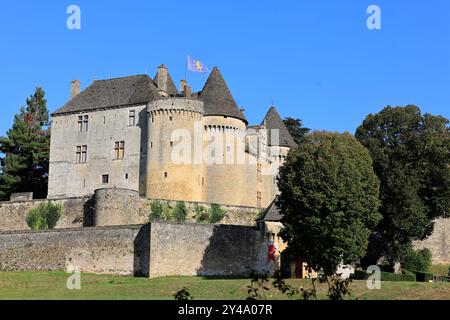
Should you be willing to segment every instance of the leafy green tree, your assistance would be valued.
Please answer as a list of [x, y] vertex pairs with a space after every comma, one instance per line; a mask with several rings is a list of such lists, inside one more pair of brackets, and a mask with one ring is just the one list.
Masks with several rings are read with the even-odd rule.
[[308, 128], [303, 127], [302, 121], [303, 120], [294, 118], [288, 117], [283, 120], [283, 121], [292, 137], [293, 137], [294, 141], [298, 144], [304, 141], [305, 136], [310, 132], [310, 129]]
[[420, 250], [416, 250], [409, 248], [403, 252], [401, 257], [402, 265], [405, 269], [412, 271], [416, 271], [427, 272], [432, 262], [432, 254], [430, 250], [426, 248]]
[[[280, 168], [278, 183], [281, 194], [278, 199], [278, 205], [284, 214], [283, 223], [285, 227], [281, 234], [293, 256], [307, 263], [310, 269], [323, 270], [325, 277], [333, 276], [340, 263], [351, 264], [366, 253], [370, 231], [381, 218], [378, 212], [379, 204], [379, 181], [372, 169], [372, 160], [368, 151], [349, 133], [313, 132], [307, 136], [304, 142], [290, 152], [284, 166]], [[331, 291], [333, 285], [328, 281]]]
[[61, 211], [61, 206], [50, 202], [49, 202], [38, 205], [39, 206], [29, 211], [26, 217], [26, 221], [28, 226], [33, 230], [42, 230], [53, 229], [56, 225], [60, 217]]
[[163, 204], [158, 200], [154, 200], [150, 205], [150, 213], [149, 217], [151, 221], [160, 220], [164, 218], [164, 209]]
[[410, 105], [405, 107], [387, 107], [375, 115], [369, 114], [356, 132], [356, 138], [369, 150], [372, 157], [374, 170], [381, 182], [380, 193], [382, 219], [376, 228], [378, 256], [385, 256], [391, 264], [397, 262], [405, 251], [410, 250], [412, 241], [425, 239], [432, 233], [434, 226], [433, 220], [450, 216], [450, 139], [449, 120], [441, 116], [436, 116], [429, 114], [423, 115], [418, 107]]
[[211, 204], [210, 208], [208, 211], [209, 218], [209, 222], [212, 224], [219, 223], [225, 216], [226, 212], [220, 205], [216, 204]]
[[188, 211], [184, 202], [182, 201], [178, 201], [175, 206], [172, 213], [172, 216], [175, 220], [180, 222], [185, 221], [187, 217]]
[[44, 90], [38, 87], [33, 95], [27, 99], [27, 106], [21, 108], [20, 113], [15, 116], [13, 126], [7, 133], [7, 137], [0, 137], [0, 160], [2, 167], [2, 171], [0, 175], [0, 200], [8, 200], [11, 193], [18, 192], [33, 192], [36, 198], [45, 198], [47, 194], [48, 171], [49, 161], [50, 132], [48, 127], [49, 119]]

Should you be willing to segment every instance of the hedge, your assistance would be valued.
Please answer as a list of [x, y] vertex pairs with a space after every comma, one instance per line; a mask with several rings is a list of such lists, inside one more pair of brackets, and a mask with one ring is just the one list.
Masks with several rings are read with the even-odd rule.
[[411, 272], [415, 274], [418, 282], [428, 282], [433, 280], [433, 273], [419, 271], [413, 270]]
[[[385, 272], [381, 272], [381, 281], [402, 281], [415, 282], [416, 280], [416, 274], [413, 273], [406, 270], [404, 270], [404, 273], [400, 274], [391, 273]], [[360, 270], [355, 270], [355, 272], [351, 277], [352, 279], [357, 280], [365, 280], [371, 275], [366, 273], [366, 271]]]

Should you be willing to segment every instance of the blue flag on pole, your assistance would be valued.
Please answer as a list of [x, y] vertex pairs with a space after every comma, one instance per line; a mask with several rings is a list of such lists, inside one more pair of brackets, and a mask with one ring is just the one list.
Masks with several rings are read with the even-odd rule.
[[193, 72], [202, 73], [208, 73], [210, 72], [207, 66], [199, 60], [193, 58], [189, 56], [188, 57], [188, 70]]

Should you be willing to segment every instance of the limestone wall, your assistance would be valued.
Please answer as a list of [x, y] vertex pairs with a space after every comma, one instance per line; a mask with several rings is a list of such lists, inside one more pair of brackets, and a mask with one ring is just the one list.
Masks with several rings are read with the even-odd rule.
[[[146, 163], [147, 124], [146, 105], [139, 105], [84, 113], [55, 116], [52, 121], [52, 133], [50, 147], [48, 198], [60, 198], [84, 196], [91, 194], [98, 188], [111, 187], [117, 187], [145, 191], [146, 171], [145, 167]], [[87, 145], [87, 163], [76, 163], [76, 147]], [[115, 142], [125, 141], [124, 158], [116, 161], [114, 150]], [[88, 130], [79, 131], [78, 120], [79, 115], [90, 117]], [[130, 111], [135, 111], [135, 125], [130, 125], [129, 120]], [[102, 175], [109, 175], [109, 180], [107, 184], [102, 183]]]
[[250, 227], [223, 225], [210, 225], [163, 223], [153, 223], [151, 235], [150, 277], [178, 275], [229, 276], [248, 275], [251, 270], [260, 271], [269, 270], [273, 266], [267, 263], [267, 256], [264, 235], [258, 229]]
[[150, 228], [146, 226], [125, 226], [120, 227], [96, 228], [65, 229], [40, 232], [25, 231], [7, 232], [0, 233], [0, 270], [5, 271], [65, 271], [69, 265], [79, 267], [82, 272], [129, 275], [133, 274], [142, 275], [148, 275], [148, 265]]
[[415, 248], [419, 249], [426, 248], [431, 249], [433, 256], [433, 263], [438, 264], [450, 264], [450, 218], [448, 219], [440, 219], [435, 221], [434, 231], [431, 236], [427, 239], [423, 241], [418, 241], [414, 243]]
[[[54, 200], [53, 202], [62, 206], [61, 217], [56, 226], [57, 229], [64, 228], [74, 228], [81, 227], [85, 224], [89, 225], [92, 214], [92, 210], [91, 197], [82, 197], [78, 198], [71, 198]], [[28, 201], [0, 202], [0, 231], [25, 230], [30, 230], [26, 222], [26, 217], [29, 211], [41, 204], [47, 202], [47, 200], [32, 200]]]
[[240, 226], [181, 224], [165, 222], [134, 226], [104, 227], [53, 230], [42, 232], [26, 231], [0, 232], [0, 271], [64, 271], [69, 266], [79, 267], [82, 272], [112, 274], [149, 276], [153, 277], [177, 275], [233, 276], [248, 275], [251, 270], [263, 272], [272, 268], [273, 264], [267, 262], [267, 255], [264, 234], [255, 228]]

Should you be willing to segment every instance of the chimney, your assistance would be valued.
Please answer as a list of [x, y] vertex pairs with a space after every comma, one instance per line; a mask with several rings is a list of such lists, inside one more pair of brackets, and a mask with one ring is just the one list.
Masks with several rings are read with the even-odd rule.
[[81, 88], [80, 80], [72, 80], [71, 83], [71, 98], [74, 98], [76, 96], [80, 93], [80, 86]]
[[191, 86], [186, 84], [184, 88], [183, 93], [184, 97], [190, 98], [192, 93], [192, 89]]
[[167, 89], [168, 71], [165, 65], [163, 63], [162, 65], [158, 67], [158, 71], [157, 82], [158, 89], [161, 95], [166, 96], [168, 95]]
[[187, 81], [185, 80], [181, 80], [180, 92], [181, 91], [183, 93], [187, 84]]

